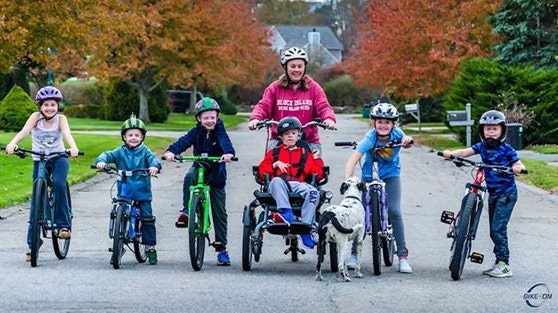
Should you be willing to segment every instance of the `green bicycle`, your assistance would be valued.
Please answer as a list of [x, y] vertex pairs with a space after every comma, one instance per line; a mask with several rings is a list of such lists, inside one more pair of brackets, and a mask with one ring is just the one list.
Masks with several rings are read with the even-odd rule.
[[[205, 179], [205, 171], [211, 162], [220, 162], [221, 157], [213, 157], [203, 153], [199, 156], [184, 156], [176, 155], [175, 160], [179, 162], [190, 161], [198, 165], [197, 170], [197, 184], [189, 187], [188, 218], [189, 251], [192, 268], [196, 271], [200, 271], [203, 265], [205, 249], [205, 240], [207, 239], [209, 247], [212, 245], [209, 235], [211, 228], [210, 212], [211, 208], [210, 191], [210, 186], [204, 183]], [[238, 161], [238, 157], [233, 157], [231, 161]]]

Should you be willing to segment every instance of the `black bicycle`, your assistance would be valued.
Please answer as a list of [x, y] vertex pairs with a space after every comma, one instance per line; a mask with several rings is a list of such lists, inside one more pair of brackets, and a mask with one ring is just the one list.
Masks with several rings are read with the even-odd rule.
[[[155, 223], [155, 217], [147, 218], [142, 218], [140, 206], [130, 197], [131, 193], [131, 187], [127, 180], [134, 175], [140, 175], [149, 176], [149, 168], [141, 168], [130, 170], [119, 170], [107, 164], [105, 168], [99, 171], [109, 174], [117, 174], [117, 180], [121, 182], [121, 190], [117, 197], [112, 196], [113, 189], [116, 183], [111, 188], [112, 207], [110, 215], [109, 228], [109, 236], [113, 241], [113, 246], [109, 250], [112, 254], [111, 259], [111, 263], [114, 269], [119, 269], [121, 265], [121, 260], [124, 253], [124, 246], [134, 253], [136, 259], [139, 263], [143, 263], [147, 260], [146, 247], [141, 242], [143, 225]], [[90, 168], [97, 169], [93, 164]]]
[[[31, 258], [30, 262], [32, 267], [36, 267], [38, 259], [40, 246], [42, 245], [41, 233], [43, 238], [51, 238], [54, 252], [58, 259], [65, 259], [69, 250], [71, 238], [59, 238], [60, 229], [56, 224], [54, 219], [57, 200], [53, 191], [52, 179], [51, 174], [47, 169], [47, 162], [50, 158], [59, 157], [69, 157], [69, 151], [49, 153], [42, 151], [35, 151], [22, 148], [18, 148], [13, 153], [23, 159], [30, 155], [35, 155], [39, 157], [39, 163], [37, 175], [33, 182], [30, 221], [31, 245]], [[69, 186], [66, 181], [66, 194], [68, 201], [68, 205], [70, 212], [70, 225], [72, 216], [72, 208]], [[79, 151], [80, 156], [85, 154]], [[0, 148], [5, 150], [5, 147]]]
[[[448, 160], [453, 162], [457, 167], [466, 166], [473, 166], [471, 173], [473, 178], [473, 183], [468, 183], [465, 185], [466, 193], [462, 200], [460, 209], [456, 215], [450, 211], [443, 211], [441, 217], [441, 222], [451, 225], [446, 237], [453, 239], [450, 249], [450, 263], [449, 268], [451, 272], [451, 276], [453, 280], [459, 280], [462, 274], [465, 262], [468, 257], [472, 263], [482, 264], [484, 259], [484, 255], [478, 252], [474, 252], [470, 253], [472, 249], [472, 242], [475, 238], [483, 207], [483, 202], [486, 191], [485, 176], [484, 171], [491, 170], [506, 175], [515, 175], [511, 167], [495, 165], [490, 165], [480, 162], [476, 162], [463, 158], [452, 156]], [[528, 170], [522, 170], [521, 173], [528, 174]], [[437, 152], [438, 156], [443, 156], [443, 152]]]

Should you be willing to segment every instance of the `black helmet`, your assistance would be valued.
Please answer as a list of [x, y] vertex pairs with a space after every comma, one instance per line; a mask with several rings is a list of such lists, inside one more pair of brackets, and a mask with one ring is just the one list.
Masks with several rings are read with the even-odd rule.
[[501, 136], [497, 140], [501, 142], [505, 140], [507, 131], [506, 121], [506, 117], [502, 112], [495, 110], [491, 110], [482, 114], [479, 120], [479, 131], [481, 139], [484, 141], [487, 139], [484, 136], [484, 125], [501, 125], [502, 129]]
[[281, 135], [288, 130], [297, 129], [302, 132], [302, 125], [298, 118], [289, 116], [282, 119], [278, 122], [278, 134]]

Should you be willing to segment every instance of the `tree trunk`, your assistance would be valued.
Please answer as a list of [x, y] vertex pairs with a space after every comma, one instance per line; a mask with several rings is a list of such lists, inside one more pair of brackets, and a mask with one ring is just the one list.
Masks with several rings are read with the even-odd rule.
[[141, 86], [140, 85], [138, 89], [139, 95], [139, 103], [140, 101], [139, 110], [139, 117], [142, 121], [146, 122], [150, 122], [148, 106], [149, 95], [149, 91]]
[[187, 111], [196, 113], [195, 112], [195, 105], [197, 101], [197, 96], [196, 98], [197, 90], [197, 86], [195, 82], [193, 82], [192, 85], [190, 97], [189, 111], [188, 109]]

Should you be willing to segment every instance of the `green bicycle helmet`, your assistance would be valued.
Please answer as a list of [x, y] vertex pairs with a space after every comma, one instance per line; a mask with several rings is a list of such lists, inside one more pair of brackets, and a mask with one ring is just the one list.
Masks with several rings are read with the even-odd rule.
[[135, 114], [131, 114], [130, 118], [125, 121], [122, 125], [121, 130], [121, 136], [124, 136], [125, 132], [130, 129], [139, 129], [143, 135], [145, 137], [147, 130], [147, 128], [144, 122], [138, 118], [136, 118]]
[[209, 97], [204, 97], [196, 103], [195, 108], [195, 113], [196, 117], [200, 114], [205, 111], [213, 110], [217, 111], [218, 115], [220, 112], [220, 107], [216, 100], [213, 99]]

